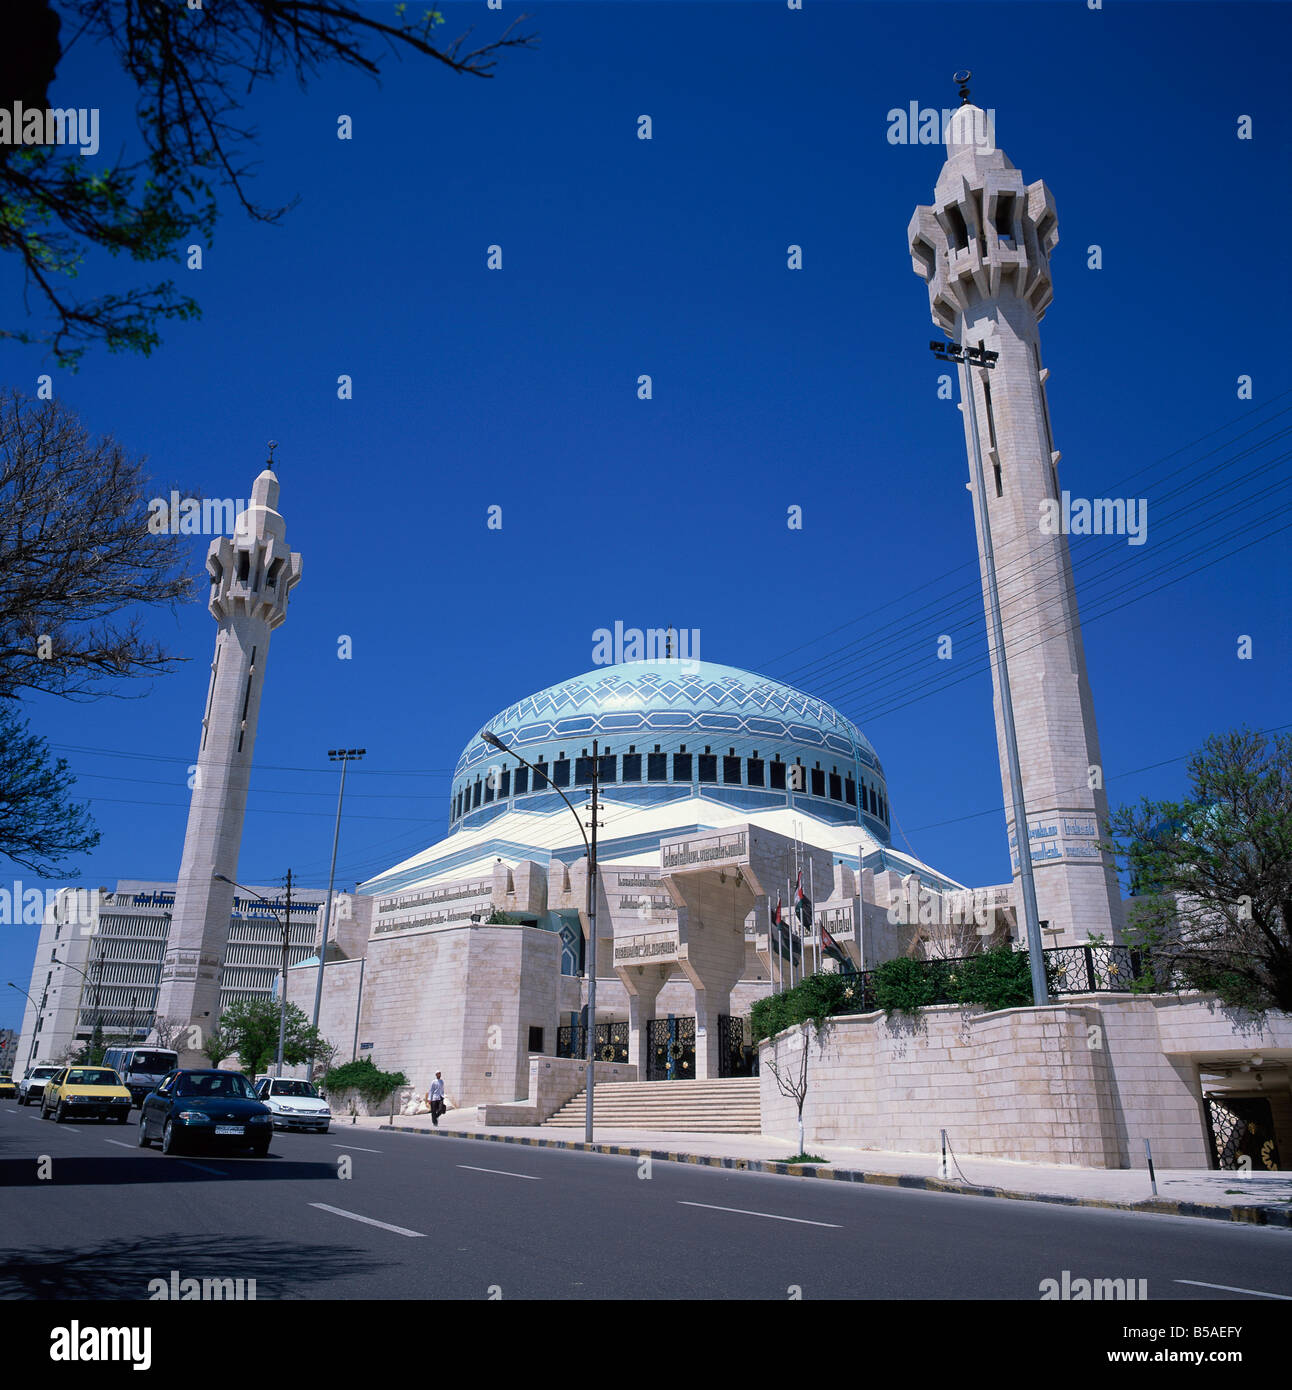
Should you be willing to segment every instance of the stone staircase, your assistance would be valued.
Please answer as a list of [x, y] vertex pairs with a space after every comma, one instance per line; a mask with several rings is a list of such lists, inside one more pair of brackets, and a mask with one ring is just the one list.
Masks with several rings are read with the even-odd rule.
[[[728, 1133], [759, 1133], [761, 1128], [759, 1081], [757, 1077], [651, 1082], [605, 1083], [596, 1086], [594, 1122], [597, 1128]], [[582, 1129], [585, 1121], [586, 1091], [581, 1091], [545, 1122], [549, 1125]]]

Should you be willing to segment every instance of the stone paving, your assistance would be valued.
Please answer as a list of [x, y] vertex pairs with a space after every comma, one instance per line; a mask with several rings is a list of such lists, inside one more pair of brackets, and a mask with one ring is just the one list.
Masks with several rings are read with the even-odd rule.
[[[937, 1154], [884, 1152], [830, 1144], [808, 1144], [808, 1151], [828, 1160], [826, 1167], [786, 1164], [797, 1148], [794, 1140], [767, 1136], [665, 1132], [598, 1128], [594, 1132], [594, 1149], [620, 1153], [650, 1153], [653, 1157], [790, 1174], [1092, 1206], [1106, 1206], [1162, 1214], [1203, 1216], [1292, 1228], [1292, 1171], [1240, 1173], [1189, 1169], [1157, 1170], [1157, 1196], [1154, 1200], [1146, 1168], [1113, 1170], [1021, 1162], [952, 1154], [946, 1178], [939, 1175], [940, 1160]], [[470, 1109], [457, 1118], [449, 1111], [434, 1131], [428, 1115], [359, 1119], [358, 1126], [511, 1143], [584, 1149], [581, 1131], [551, 1126], [485, 1127]], [[347, 1126], [334, 1123], [333, 1132], [340, 1135]]]

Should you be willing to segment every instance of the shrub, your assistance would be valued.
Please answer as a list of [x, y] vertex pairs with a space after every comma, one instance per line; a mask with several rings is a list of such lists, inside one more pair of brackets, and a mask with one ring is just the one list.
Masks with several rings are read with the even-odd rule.
[[1008, 948], [998, 948], [966, 959], [950, 963], [944, 981], [949, 1002], [980, 1005], [988, 1011], [1029, 1006], [1033, 1003], [1029, 958], [1026, 952], [1015, 952]]
[[920, 1008], [938, 1003], [939, 983], [938, 975], [928, 967], [939, 962], [928, 962], [902, 957], [882, 963], [873, 973], [873, 987], [877, 1004], [890, 1019], [894, 1012], [917, 1014]]
[[323, 1087], [329, 1095], [354, 1089], [369, 1104], [378, 1105], [397, 1089], [408, 1084], [406, 1076], [401, 1072], [380, 1072], [370, 1058], [363, 1058], [329, 1070], [323, 1078]]

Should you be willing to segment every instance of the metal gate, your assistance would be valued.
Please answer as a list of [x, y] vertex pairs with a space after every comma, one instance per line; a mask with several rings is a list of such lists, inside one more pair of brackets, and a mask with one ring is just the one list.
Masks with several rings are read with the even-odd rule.
[[[597, 1023], [595, 1033], [595, 1060], [626, 1063], [629, 1059], [629, 1027], [627, 1022]], [[564, 1058], [586, 1058], [586, 1031], [581, 1025], [558, 1026], [556, 1056]]]
[[1223, 1170], [1277, 1170], [1280, 1166], [1274, 1135], [1271, 1106], [1264, 1097], [1226, 1097], [1222, 1099], [1208, 1095], [1206, 1099], [1206, 1111], [1217, 1167]]
[[718, 1019], [719, 1043], [719, 1077], [743, 1077], [753, 1075], [750, 1053], [746, 1043], [746, 1020], [742, 1017], [720, 1015]]
[[672, 1016], [666, 1018], [649, 1020], [647, 1024], [647, 1080], [691, 1079], [695, 1078], [695, 1016]]

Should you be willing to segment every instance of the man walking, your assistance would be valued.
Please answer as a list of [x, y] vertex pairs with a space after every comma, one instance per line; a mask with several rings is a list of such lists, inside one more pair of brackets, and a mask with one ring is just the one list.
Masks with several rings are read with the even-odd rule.
[[442, 1078], [442, 1073], [437, 1071], [436, 1076], [429, 1089], [428, 1095], [431, 1107], [432, 1124], [437, 1127], [439, 1118], [445, 1111], [444, 1097], [445, 1087]]

